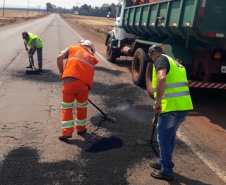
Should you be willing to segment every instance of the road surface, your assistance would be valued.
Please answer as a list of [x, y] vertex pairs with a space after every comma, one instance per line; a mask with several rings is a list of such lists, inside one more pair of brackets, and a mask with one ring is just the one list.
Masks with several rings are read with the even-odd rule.
[[[145, 138], [149, 140], [152, 127], [151, 122], [154, 115], [152, 109], [153, 101], [144, 90], [133, 84], [129, 72], [129, 60], [120, 59], [121, 63], [112, 64], [107, 62], [104, 57], [105, 50], [104, 41], [80, 27], [71, 26], [65, 22], [56, 14], [51, 14], [50, 16], [36, 20], [0, 28], [0, 54], [1, 58], [0, 69], [1, 73], [0, 80], [0, 162], [0, 185], [19, 184], [44, 184], [121, 185], [127, 184], [134, 185], [168, 184], [168, 182], [156, 180], [150, 177], [150, 160], [156, 158], [155, 150], [148, 146], [137, 146], [137, 139]], [[180, 128], [174, 154], [175, 172], [175, 180], [169, 184], [222, 185], [226, 183], [225, 174], [225, 120], [220, 120], [213, 126], [209, 126], [215, 120], [209, 120], [208, 127], [205, 127], [209, 116], [204, 114], [210, 111], [205, 98], [197, 98], [194, 103], [196, 109], [190, 112], [187, 120]], [[88, 106], [88, 133], [84, 136], [80, 136], [75, 133], [68, 142], [62, 142], [57, 139], [61, 129], [61, 83], [56, 63], [56, 59], [61, 50], [70, 45], [77, 45], [78, 40], [83, 38], [92, 40], [97, 48], [96, 56], [100, 61], [96, 68], [94, 85], [89, 98], [108, 115], [117, 119], [116, 123], [102, 121], [101, 113], [90, 104]], [[21, 36], [22, 30], [37, 34], [44, 41], [43, 56], [43, 73], [38, 75], [26, 75], [25, 71], [28, 64], [28, 59]], [[216, 110], [220, 102], [218, 97], [214, 97], [216, 104], [212, 104], [211, 109]], [[206, 101], [206, 106], [198, 107], [201, 101]], [[212, 140], [212, 132], [217, 132]], [[219, 114], [226, 113], [223, 108]], [[157, 143], [155, 148], [158, 153]], [[219, 106], [224, 107], [222, 102]], [[37, 67], [37, 57], [35, 61]]]

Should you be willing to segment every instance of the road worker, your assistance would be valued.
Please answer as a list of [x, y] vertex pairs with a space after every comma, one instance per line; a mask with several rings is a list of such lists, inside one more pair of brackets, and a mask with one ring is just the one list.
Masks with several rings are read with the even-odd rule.
[[149, 0], [149, 3], [159, 2], [164, 1], [166, 0]]
[[145, 0], [132, 0], [134, 6], [135, 5], [141, 5], [145, 3]]
[[[95, 50], [93, 43], [89, 40], [84, 40], [80, 42], [80, 46], [70, 46], [65, 49], [61, 53], [57, 58], [57, 63], [60, 74], [60, 78], [61, 78], [63, 82], [62, 95], [62, 104], [61, 108], [62, 114], [62, 134], [58, 135], [60, 140], [65, 140], [72, 137], [72, 134], [74, 130], [74, 125], [73, 112], [72, 112], [74, 105], [74, 100], [76, 100], [75, 104], [76, 108], [76, 118], [75, 122], [76, 128], [78, 134], [82, 134], [86, 132], [87, 115], [87, 111], [88, 97], [89, 91], [92, 87], [94, 75], [94, 67], [98, 62], [97, 58], [94, 56]], [[63, 63], [64, 59], [67, 59], [65, 66], [63, 69], [64, 64]]]
[[[42, 71], [42, 53], [43, 43], [41, 39], [36, 35], [28, 32], [27, 31], [23, 31], [25, 32], [22, 32], [22, 37], [24, 41], [25, 49], [26, 49], [29, 53], [29, 57], [31, 57], [33, 61], [33, 56], [37, 49], [37, 53], [38, 63], [39, 69], [37, 70]], [[32, 68], [31, 63], [30, 65], [26, 67], [28, 68]], [[29, 47], [29, 51], [28, 51], [28, 47]]]
[[153, 64], [152, 79], [152, 83], [155, 101], [153, 108], [155, 114], [159, 114], [157, 125], [157, 140], [159, 145], [160, 155], [157, 161], [153, 159], [150, 164], [154, 169], [150, 175], [155, 178], [169, 181], [174, 179], [173, 174], [173, 170], [174, 164], [172, 160], [172, 155], [174, 147], [176, 132], [181, 123], [185, 121], [188, 111], [193, 109], [193, 107], [189, 91], [185, 68], [181, 64], [177, 62], [169, 56], [163, 54], [163, 50], [161, 45], [154, 45], [149, 48], [148, 54], [151, 62]]

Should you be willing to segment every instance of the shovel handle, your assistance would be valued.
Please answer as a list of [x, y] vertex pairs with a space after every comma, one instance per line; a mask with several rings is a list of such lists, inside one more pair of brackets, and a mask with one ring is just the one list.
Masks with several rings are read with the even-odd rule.
[[155, 116], [153, 126], [151, 137], [150, 144], [152, 144], [155, 132], [158, 120], [158, 118], [159, 114], [155, 114]]
[[159, 114], [155, 114], [155, 116], [154, 123], [152, 124], [157, 125], [158, 119]]
[[103, 114], [103, 116], [107, 117], [107, 115], [96, 105], [89, 99], [88, 100], [97, 110]]

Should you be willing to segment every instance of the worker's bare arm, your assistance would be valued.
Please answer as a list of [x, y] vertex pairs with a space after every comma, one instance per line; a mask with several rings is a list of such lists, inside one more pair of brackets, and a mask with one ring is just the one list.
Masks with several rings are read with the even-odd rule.
[[35, 55], [34, 54], [36, 50], [36, 47], [34, 46], [32, 50], [31, 55]]
[[24, 42], [25, 48], [25, 50], [28, 50], [27, 44]]
[[67, 58], [64, 54], [59, 54], [57, 58], [57, 65], [60, 73], [62, 74], [63, 72], [63, 60]]

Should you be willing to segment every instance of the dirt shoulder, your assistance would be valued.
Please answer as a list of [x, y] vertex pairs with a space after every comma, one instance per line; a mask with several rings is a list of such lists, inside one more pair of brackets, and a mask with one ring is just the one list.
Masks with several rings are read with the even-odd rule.
[[84, 16], [68, 14], [62, 14], [61, 17], [66, 20], [66, 21], [71, 23], [73, 25], [81, 26], [85, 28], [91, 32], [92, 32], [102, 38], [105, 38], [108, 32], [111, 31], [114, 25], [115, 20], [111, 18], [112, 19], [109, 19], [105, 17], [96, 17]]
[[23, 22], [28, 20], [40, 18], [48, 15], [47, 13], [39, 12], [16, 11], [12, 10], [4, 10], [4, 17], [3, 14], [3, 10], [0, 10], [0, 27], [11, 24], [16, 23]]

